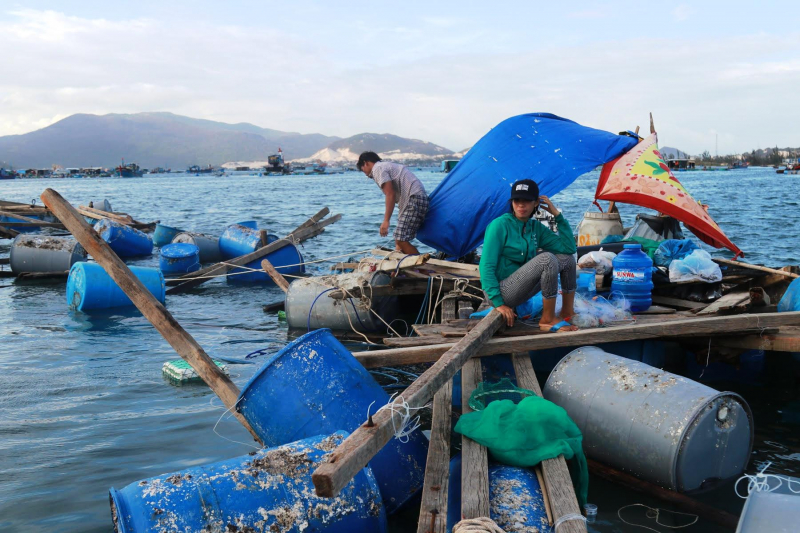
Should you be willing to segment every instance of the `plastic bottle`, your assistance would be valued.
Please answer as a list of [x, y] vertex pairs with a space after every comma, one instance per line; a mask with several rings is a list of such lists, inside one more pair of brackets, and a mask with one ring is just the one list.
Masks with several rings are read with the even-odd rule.
[[616, 256], [613, 261], [613, 275], [611, 288], [612, 292], [618, 291], [630, 302], [631, 306], [630, 310], [635, 313], [645, 311], [652, 305], [652, 271], [653, 263], [647, 254], [643, 252], [640, 244], [625, 244], [623, 251]]

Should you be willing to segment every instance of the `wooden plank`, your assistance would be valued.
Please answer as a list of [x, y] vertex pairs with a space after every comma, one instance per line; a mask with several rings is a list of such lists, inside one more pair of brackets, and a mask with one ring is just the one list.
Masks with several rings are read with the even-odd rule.
[[[557, 521], [561, 517], [568, 514], [581, 513], [570, 475], [569, 470], [563, 455], [556, 458], [546, 460], [541, 463], [543, 477], [545, 482], [544, 488], [547, 493], [553, 515], [553, 519]], [[538, 396], [542, 397], [542, 392], [527, 351], [512, 354], [512, 358], [518, 386], [534, 391]], [[559, 533], [583, 533], [587, 531], [585, 522], [577, 520], [570, 520], [562, 523], [559, 527]]]
[[39, 221], [37, 222], [0, 222], [0, 226], [9, 227], [51, 227], [61, 229], [65, 229], [65, 226], [63, 224], [55, 222], [47, 222]]
[[[491, 339], [478, 350], [476, 355], [481, 356], [563, 347], [579, 346], [621, 341], [714, 335], [754, 328], [763, 328], [800, 325], [800, 312], [746, 314], [727, 316], [715, 316], [704, 318], [683, 318], [677, 317], [673, 320], [666, 320], [674, 315], [658, 316], [656, 322], [577, 331], [513, 337], [499, 337]], [[453, 343], [445, 342], [441, 344], [363, 352], [354, 352], [353, 355], [367, 368], [396, 365], [426, 363], [437, 361], [441, 355], [453, 347]]]
[[749, 301], [749, 290], [743, 289], [738, 289], [721, 297], [705, 308], [697, 312], [697, 316], [707, 315], [737, 307], [746, 305]]
[[457, 319], [457, 299], [453, 298], [445, 298], [441, 304], [441, 322], [443, 323], [448, 320]]
[[[490, 504], [489, 499], [488, 457], [487, 448], [462, 435], [461, 520], [483, 517], [489, 517]], [[462, 412], [465, 414], [473, 411], [468, 404], [470, 396], [482, 379], [481, 363], [479, 359], [473, 359], [465, 363], [462, 369]]]
[[[248, 254], [216, 264], [194, 272], [181, 276], [175, 286], [167, 290], [166, 294], [175, 294], [199, 286], [213, 276], [217, 277], [225, 275], [230, 270], [261, 258], [288, 245], [290, 241], [285, 238], [279, 240]], [[293, 231], [291, 235], [294, 242], [300, 242], [321, 234], [326, 226], [340, 220], [341, 215], [337, 215], [312, 226]]]
[[103, 240], [59, 193], [47, 188], [41, 196], [43, 201], [65, 225], [83, 247], [104, 269], [135, 305], [183, 359], [187, 361], [198, 374], [220, 398], [224, 404], [254, 437], [258, 438], [242, 415], [234, 409], [240, 391], [227, 375], [223, 373], [190, 334], [184, 330], [174, 318]]
[[[711, 347], [721, 347], [745, 350], [760, 350], [782, 352], [800, 352], [800, 327], [780, 327], [779, 332], [763, 332], [759, 331], [754, 334], [743, 336], [738, 336], [734, 338], [716, 337], [711, 338]], [[709, 338], [700, 338], [694, 337], [683, 341], [691, 344], [695, 344], [699, 346], [707, 347], [709, 343]]]
[[[437, 270], [473, 277], [480, 277], [479, 269], [479, 265], [446, 261], [433, 259], [429, 259], [425, 265], [433, 270]], [[382, 256], [390, 259], [399, 260], [407, 255], [400, 252], [388, 252], [384, 250], [374, 249], [370, 252], [374, 255]]]
[[275, 302], [268, 304], [263, 305], [262, 308], [264, 312], [275, 312], [280, 311], [285, 309], [285, 300], [280, 300], [282, 301]]
[[23, 272], [18, 274], [16, 279], [21, 281], [25, 280], [48, 279], [64, 279], [68, 277], [70, 271], [54, 271], [50, 272]]
[[[363, 425], [357, 429], [332, 452], [327, 462], [320, 465], [311, 476], [318, 496], [333, 497], [357, 474], [392, 437], [394, 433], [394, 427], [400, 420], [400, 409], [385, 409], [373, 416], [374, 424], [371, 426]], [[403, 393], [402, 397], [411, 409], [420, 408], [429, 402], [437, 391], [469, 360], [503, 323], [503, 317], [494, 309], [486, 318], [465, 337], [449, 349], [440, 359], [409, 386]]]
[[105, 218], [112, 220], [124, 225], [130, 225], [138, 222], [129, 215], [125, 214], [113, 213], [91, 208], [85, 206], [81, 206], [76, 210], [82, 215], [97, 220]]
[[[23, 222], [34, 223], [41, 223], [42, 221], [38, 219], [27, 217], [17, 213], [0, 210], [0, 216], [4, 216], [11, 217]], [[6, 222], [3, 224], [12, 225], [17, 225], [13, 222]]]
[[360, 263], [359, 269], [363, 271], [369, 271], [373, 268], [380, 271], [392, 272], [400, 270], [415, 268], [426, 264], [430, 258], [430, 254], [414, 255], [409, 256], [402, 254], [394, 259], [385, 259], [374, 261], [365, 261]]
[[0, 237], [7, 239], [12, 239], [16, 237], [19, 233], [18, 231], [0, 225]]
[[[701, 502], [683, 494], [663, 488], [597, 462], [590, 459], [587, 460], [590, 472], [609, 481], [622, 485], [638, 493], [643, 493], [673, 504], [684, 512], [694, 514], [704, 519], [712, 521], [732, 531], [737, 527], [738, 519], [735, 515]], [[563, 527], [559, 527], [559, 533], [563, 532]], [[702, 529], [702, 523], [698, 527]]]
[[285, 293], [288, 292], [289, 287], [289, 283], [274, 267], [267, 259], [262, 259], [261, 265], [264, 270], [281, 290]]
[[790, 278], [798, 278], [800, 275], [788, 271], [751, 264], [740, 261], [735, 261], [718, 258], [714, 258], [712, 260], [717, 263], [727, 265], [750, 269], [751, 270], [755, 270], [783, 276]]
[[450, 446], [452, 407], [452, 380], [448, 380], [434, 396], [430, 439], [426, 465], [420, 512], [417, 529], [417, 533], [447, 533], [448, 494], [449, 478]]
[[708, 306], [708, 303], [695, 302], [681, 299], [673, 298], [665, 296], [653, 295], [651, 300], [655, 304], [672, 307], [679, 310], [687, 310], [702, 309]]
[[673, 314], [677, 311], [675, 309], [658, 305], [651, 305], [647, 310], [635, 313], [635, 315], [644, 315], [667, 314]]

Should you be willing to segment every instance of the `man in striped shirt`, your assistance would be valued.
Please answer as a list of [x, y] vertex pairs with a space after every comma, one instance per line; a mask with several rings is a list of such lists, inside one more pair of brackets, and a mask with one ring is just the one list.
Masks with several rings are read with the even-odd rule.
[[415, 175], [404, 165], [384, 161], [374, 152], [367, 152], [361, 153], [356, 167], [363, 172], [379, 186], [385, 195], [385, 209], [384, 218], [380, 228], [380, 235], [386, 237], [388, 233], [392, 213], [396, 203], [399, 210], [397, 227], [394, 233], [396, 249], [406, 254], [419, 254], [417, 248], [409, 242], [415, 238], [425, 218], [428, 208], [428, 197], [423, 185]]

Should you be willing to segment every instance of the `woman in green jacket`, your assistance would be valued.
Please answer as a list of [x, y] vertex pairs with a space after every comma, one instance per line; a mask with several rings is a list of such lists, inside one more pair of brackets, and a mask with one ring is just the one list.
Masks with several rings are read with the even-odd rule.
[[[546, 196], [539, 196], [538, 186], [533, 180], [525, 179], [513, 184], [511, 198], [511, 211], [492, 221], [486, 229], [480, 266], [482, 287], [493, 305], [504, 317], [509, 327], [513, 325], [515, 315], [514, 308], [531, 298], [541, 290], [543, 299], [543, 310], [539, 325], [543, 331], [576, 330], [568, 321], [574, 313], [574, 300], [576, 285], [576, 263], [574, 257], [576, 247], [573, 233], [567, 221]], [[553, 214], [558, 228], [558, 236], [532, 217], [539, 206]], [[561, 280], [562, 302], [561, 317], [557, 317], [555, 311], [559, 275]]]

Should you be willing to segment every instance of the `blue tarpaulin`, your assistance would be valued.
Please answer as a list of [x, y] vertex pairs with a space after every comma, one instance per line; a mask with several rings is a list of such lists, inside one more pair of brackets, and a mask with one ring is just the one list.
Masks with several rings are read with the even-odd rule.
[[569, 186], [580, 175], [616, 158], [636, 145], [636, 139], [586, 127], [569, 120], [547, 113], [532, 113], [512, 117], [500, 123], [474, 145], [465, 156], [430, 195], [430, 207], [424, 223], [417, 236], [420, 241], [453, 257], [460, 257], [477, 248], [483, 241], [485, 229], [491, 221], [509, 210], [510, 187], [515, 181], [526, 178], [536, 180], [542, 195], [552, 196]]

